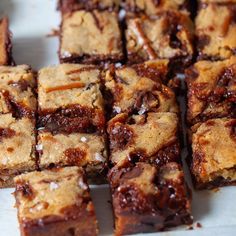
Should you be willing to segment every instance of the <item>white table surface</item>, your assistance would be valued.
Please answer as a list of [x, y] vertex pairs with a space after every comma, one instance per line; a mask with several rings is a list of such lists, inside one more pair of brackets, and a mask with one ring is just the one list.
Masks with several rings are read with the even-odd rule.
[[[0, 15], [8, 15], [10, 19], [10, 27], [13, 34], [13, 56], [17, 64], [30, 64], [34, 69], [38, 69], [44, 66], [53, 65], [58, 63], [57, 51], [58, 49], [58, 39], [55, 37], [46, 37], [52, 30], [58, 28], [60, 21], [59, 13], [56, 10], [56, 0], [0, 0]], [[232, 236], [236, 235], [236, 187], [225, 187], [216, 192], [212, 191], [205, 191], [193, 192], [193, 210], [194, 222], [193, 226], [194, 230], [188, 230], [188, 227], [184, 226], [169, 232], [150, 234], [151, 235], [178, 236], [193, 236], [197, 235], [206, 236]], [[112, 235], [113, 229], [113, 220], [111, 206], [109, 202], [110, 198], [109, 190], [107, 186], [91, 186], [92, 197], [94, 201], [100, 228], [100, 235]], [[4, 189], [0, 191], [0, 236], [20, 236], [17, 220], [16, 211], [14, 207], [14, 196], [11, 194], [15, 189]], [[196, 228], [197, 221], [201, 224], [203, 228]]]

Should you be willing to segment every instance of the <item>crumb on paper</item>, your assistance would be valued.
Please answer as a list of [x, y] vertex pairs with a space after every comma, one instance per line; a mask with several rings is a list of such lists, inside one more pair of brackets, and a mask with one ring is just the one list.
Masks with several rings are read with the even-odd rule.
[[197, 222], [196, 225], [197, 228], [202, 228], [202, 227], [201, 223]]
[[56, 37], [60, 35], [60, 30], [58, 29], [51, 29], [51, 32], [46, 35], [46, 37]]

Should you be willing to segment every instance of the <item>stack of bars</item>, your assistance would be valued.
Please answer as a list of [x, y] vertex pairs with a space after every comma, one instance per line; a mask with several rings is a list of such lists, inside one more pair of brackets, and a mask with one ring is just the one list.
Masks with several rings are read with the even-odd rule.
[[236, 118], [236, 59], [235, 55], [236, 45], [236, 27], [235, 20], [236, 0], [215, 1], [211, 0], [202, 0], [199, 5], [198, 12], [195, 20], [197, 41], [197, 62], [186, 70], [186, 80], [188, 89], [187, 93], [188, 101], [187, 121], [189, 129], [189, 139], [192, 156], [189, 161], [193, 178], [196, 188], [211, 188], [228, 185], [234, 185], [236, 181]]
[[[81, 235], [93, 236], [98, 234], [97, 222], [87, 182], [98, 184], [108, 181], [111, 191], [115, 222], [115, 235], [121, 235], [160, 231], [175, 226], [192, 223], [190, 194], [184, 178], [181, 156], [181, 137], [183, 133], [180, 118], [180, 112], [174, 88], [178, 87], [178, 75], [185, 71], [188, 97], [187, 123], [192, 156], [189, 161], [196, 188], [206, 188], [236, 183], [235, 169], [236, 85], [236, 41], [234, 37], [236, 30], [235, 17], [236, 1], [200, 0], [196, 20], [196, 39], [190, 12], [192, 1], [184, 0], [142, 0], [138, 1], [132, 0], [59, 0], [58, 7], [61, 13], [59, 60], [62, 64], [41, 69], [36, 73], [27, 65], [12, 66], [10, 34], [8, 30], [8, 21], [5, 17], [0, 23], [0, 187], [8, 187], [16, 185], [15, 197], [22, 236]], [[197, 52], [194, 49], [194, 37], [196, 41]]]

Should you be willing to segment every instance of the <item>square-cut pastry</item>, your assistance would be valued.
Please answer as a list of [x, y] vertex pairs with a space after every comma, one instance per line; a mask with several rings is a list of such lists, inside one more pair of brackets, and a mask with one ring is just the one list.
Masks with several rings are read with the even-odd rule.
[[122, 112], [132, 114], [143, 114], [149, 112], [178, 112], [178, 108], [176, 103], [176, 99], [174, 91], [162, 83], [162, 80], [165, 80], [168, 68], [168, 61], [164, 60], [158, 60], [156, 61], [149, 61], [145, 63], [131, 66], [125, 66], [118, 68], [111, 67], [110, 69], [106, 71], [104, 78], [105, 82], [105, 100], [107, 103], [107, 111], [113, 115], [118, 114]]
[[129, 116], [124, 113], [122, 113], [116, 116], [108, 122], [108, 131], [110, 146], [110, 160], [113, 165], [120, 166], [125, 166], [139, 161], [142, 162], [152, 163], [159, 166], [169, 162], [180, 162], [180, 155], [178, 135], [178, 116], [174, 113], [170, 113], [149, 113], [142, 115], [137, 115]]
[[154, 59], [158, 58], [165, 59], [171, 59], [184, 65], [188, 65], [191, 61], [193, 54], [193, 48], [192, 44], [193, 34], [193, 26], [192, 22], [188, 16], [177, 11], [166, 11], [152, 16], [148, 16], [144, 15], [135, 17], [127, 17], [126, 43], [126, 47], [128, 55], [128, 59], [130, 63], [136, 63]]
[[191, 224], [192, 221], [188, 191], [185, 185], [183, 172], [181, 168], [178, 164], [171, 162], [159, 168], [145, 163], [138, 163], [132, 167], [124, 168], [117, 170], [116, 167], [110, 171], [109, 176], [115, 220], [115, 229], [116, 235], [126, 235], [138, 233], [162, 231], [163, 229], [184, 224]]
[[236, 25], [234, 17], [235, 11], [235, 6], [222, 4], [221, 5], [211, 3], [213, 4], [208, 4], [201, 7], [196, 18], [196, 28], [197, 42], [198, 58], [201, 59], [222, 60], [230, 57], [230, 56], [235, 54], [236, 46], [236, 40], [235, 36], [236, 32]]
[[192, 124], [212, 118], [227, 117], [232, 117], [236, 118], [236, 80], [235, 82], [236, 74], [236, 57], [230, 57], [232, 58], [222, 61], [213, 62], [211, 61], [200, 61], [196, 63], [190, 68], [186, 72], [186, 78], [188, 89], [188, 107], [187, 114], [188, 122]]
[[27, 117], [33, 119], [35, 118], [35, 113], [37, 101], [36, 102], [35, 93], [36, 81], [32, 72], [29, 66], [25, 65], [15, 66], [16, 67], [8, 66], [0, 66], [0, 114], [12, 113], [13, 116], [19, 118], [23, 117]]
[[94, 64], [101, 64], [107, 62], [115, 62], [120, 61], [123, 57], [123, 52], [121, 36], [119, 25], [117, 12], [103, 11], [99, 11], [95, 10], [91, 11], [80, 10], [74, 12], [63, 15], [63, 18], [61, 26], [60, 45], [59, 56], [61, 62], [87, 63]]
[[86, 182], [82, 168], [74, 167], [67, 167], [65, 168], [58, 168], [51, 170], [47, 170], [40, 172], [33, 172], [21, 175], [14, 179], [16, 186], [15, 196], [21, 233], [22, 236], [61, 236], [70, 235], [79, 236], [83, 235], [94, 236], [98, 235], [97, 222], [93, 204], [90, 197], [89, 188]]
[[9, 187], [13, 185], [13, 177], [21, 173], [31, 171], [36, 169], [35, 144], [36, 140], [35, 133], [35, 123], [30, 118], [24, 117], [20, 119], [16, 119], [10, 114], [2, 114], [0, 117], [0, 187]]
[[88, 133], [103, 130], [105, 121], [103, 109], [103, 100], [100, 88], [100, 70], [94, 66], [88, 65], [62, 64], [62, 65], [44, 68], [39, 71], [38, 84], [39, 121], [38, 125], [42, 130], [42, 128], [53, 133], [61, 133], [84, 132]]
[[159, 1], [153, 0], [126, 0], [123, 4], [128, 11], [137, 12], [139, 13], [140, 12], [144, 13], [148, 15], [153, 15], [163, 11], [172, 10], [186, 10], [187, 6], [188, 8], [189, 1], [187, 0], [163, 0]]
[[76, 133], [67, 135], [61, 134], [52, 135], [51, 133], [39, 131], [38, 137], [38, 141], [37, 150], [39, 154], [39, 167], [42, 169], [54, 166], [58, 167], [69, 166], [75, 166], [84, 167], [88, 175], [95, 181], [97, 176], [99, 183], [99, 175], [101, 175], [105, 167], [107, 159], [107, 155], [105, 147], [105, 142], [104, 137], [94, 134], [82, 134]]
[[11, 38], [8, 27], [9, 27], [8, 18], [4, 17], [5, 18], [0, 19], [0, 65], [7, 65], [11, 64], [11, 48], [12, 50], [11, 42]]
[[198, 123], [191, 128], [192, 134], [192, 162], [191, 169], [195, 184], [197, 188], [210, 188], [222, 186], [227, 185], [235, 185], [236, 181], [236, 151], [236, 119], [222, 118], [218, 119], [212, 119], [202, 123]]
[[59, 0], [58, 3], [58, 7], [60, 11], [64, 14], [68, 12], [72, 12], [72, 11], [84, 9], [89, 10], [95, 10], [93, 9], [102, 10], [118, 10], [121, 0]]

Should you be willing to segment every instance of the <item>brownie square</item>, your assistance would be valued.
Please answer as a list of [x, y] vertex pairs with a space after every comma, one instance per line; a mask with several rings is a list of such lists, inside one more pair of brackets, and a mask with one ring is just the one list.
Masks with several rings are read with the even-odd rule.
[[126, 23], [127, 23], [126, 38], [126, 46], [128, 57], [129, 63], [137, 63], [158, 58], [171, 59], [176, 61], [185, 65], [189, 64], [192, 58], [193, 54], [192, 37], [193, 39], [193, 26], [192, 22], [188, 16], [179, 12], [175, 11], [166, 11], [149, 17], [145, 15], [134, 17], [128, 17]]
[[200, 189], [205, 188], [211, 188], [223, 186], [228, 185], [235, 185], [236, 181], [236, 168], [235, 170], [236, 162], [236, 138], [235, 134], [236, 126], [236, 119], [224, 118], [219, 118], [217, 119], [212, 119], [202, 123], [198, 123], [191, 128], [192, 134], [192, 160], [191, 169], [195, 184], [196, 188]]
[[97, 222], [92, 201], [89, 192], [89, 188], [85, 180], [83, 169], [76, 167], [67, 167], [51, 170], [47, 170], [40, 172], [33, 172], [21, 175], [14, 179], [16, 186], [15, 195], [18, 212], [18, 217], [21, 233], [22, 236], [59, 236], [72, 235], [76, 236], [83, 235], [93, 236], [98, 235]]
[[208, 4], [201, 8], [200, 9], [196, 18], [196, 29], [197, 41], [198, 59], [217, 60], [221, 60], [226, 59], [235, 54], [236, 44], [235, 33], [236, 35], [236, 26], [234, 17], [236, 9], [235, 5], [230, 5]]
[[39, 167], [42, 169], [54, 166], [58, 167], [71, 166], [75, 166], [84, 167], [88, 175], [95, 181], [95, 177], [101, 180], [98, 176], [102, 174], [107, 160], [107, 155], [105, 147], [105, 141], [103, 136], [99, 136], [94, 134], [80, 134], [76, 133], [67, 135], [61, 134], [52, 135], [51, 133], [39, 131], [38, 137], [38, 141], [37, 150], [39, 154]]
[[11, 46], [11, 38], [10, 33], [8, 28], [9, 26], [8, 18], [4, 17], [5, 18], [0, 19], [0, 65], [7, 65], [11, 64], [11, 51], [12, 47]]
[[0, 188], [13, 186], [13, 177], [21, 173], [37, 169], [36, 168], [35, 145], [36, 139], [35, 134], [34, 123], [30, 118], [24, 117], [21, 119], [16, 119], [10, 114], [1, 114], [0, 117]]
[[137, 114], [143, 114], [149, 112], [178, 112], [178, 108], [176, 103], [176, 99], [174, 91], [162, 83], [162, 80], [165, 80], [168, 68], [167, 65], [168, 61], [164, 60], [158, 61], [149, 61], [144, 63], [131, 66], [125, 66], [117, 68], [113, 67], [107, 70], [104, 76], [105, 88], [104, 93], [106, 104], [106, 110], [109, 115], [107, 116], [113, 116], [120, 113]]
[[164, 0], [160, 1], [152, 0], [126, 0], [123, 5], [128, 11], [140, 13], [140, 12], [144, 13], [148, 15], [152, 15], [156, 14], [160, 12], [171, 10], [186, 10], [187, 7], [189, 2], [188, 0]]
[[94, 66], [88, 65], [62, 64], [62, 65], [44, 68], [39, 71], [38, 82], [38, 90], [39, 120], [38, 125], [40, 128], [53, 133], [66, 133], [83, 132], [88, 133], [97, 131], [98, 132], [102, 132], [105, 122], [103, 108], [103, 100], [100, 88], [100, 70]]
[[13, 116], [18, 118], [25, 117], [29, 118], [34, 119], [35, 115], [36, 105], [35, 90], [36, 82], [33, 74], [29, 66], [25, 65], [21, 65], [16, 67], [6, 66], [0, 66], [0, 114], [12, 113]]
[[142, 115], [137, 115], [129, 116], [124, 113], [118, 115], [109, 121], [107, 130], [108, 132], [110, 144], [110, 160], [113, 165], [120, 166], [125, 166], [138, 161], [152, 163], [159, 166], [169, 162], [180, 162], [180, 152], [178, 136], [178, 116], [174, 113], [170, 113], [149, 113]]
[[188, 89], [188, 107], [187, 116], [189, 124], [194, 124], [198, 122], [213, 118], [228, 117], [232, 117], [236, 118], [236, 90], [235, 86], [236, 70], [236, 57], [230, 57], [232, 58], [222, 61], [213, 62], [209, 61], [200, 61], [196, 63], [190, 68], [186, 72], [186, 78]]
[[145, 163], [138, 163], [132, 167], [117, 169], [115, 167], [110, 171], [109, 176], [115, 220], [115, 229], [116, 235], [123, 235], [161, 231], [167, 228], [184, 224], [192, 224], [192, 219], [190, 211], [190, 202], [188, 194], [188, 190], [185, 185], [183, 172], [181, 168], [178, 164], [171, 162], [159, 168]]
[[119, 5], [121, 1], [122, 0], [59, 0], [58, 3], [58, 9], [64, 14], [68, 12], [72, 12], [78, 10], [83, 10], [81, 9], [88, 10], [95, 10], [93, 9], [102, 10], [117, 10], [119, 9]]
[[59, 55], [61, 63], [62, 62], [89, 63], [92, 64], [101, 64], [107, 62], [115, 62], [120, 61], [123, 57], [123, 50], [122, 45], [121, 34], [118, 21], [118, 16], [116, 12], [104, 11], [99, 11], [95, 10], [91, 11], [79, 10], [81, 11], [76, 11], [63, 15], [62, 26], [61, 24], [60, 49]]

